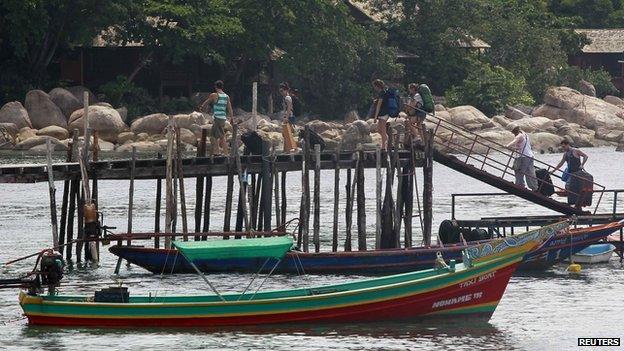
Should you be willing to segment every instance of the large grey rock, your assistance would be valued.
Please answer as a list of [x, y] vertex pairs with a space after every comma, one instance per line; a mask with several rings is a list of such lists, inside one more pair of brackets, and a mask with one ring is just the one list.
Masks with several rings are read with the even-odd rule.
[[564, 139], [557, 135], [551, 133], [543, 132], [538, 132], [530, 134], [531, 138], [531, 145], [534, 152], [538, 152], [545, 153], [545, 152], [552, 153], [560, 151], [560, 142]]
[[596, 97], [596, 90], [594, 86], [594, 85], [587, 81], [583, 80], [581, 80], [579, 84], [579, 90], [582, 94], [587, 95], [592, 97]]
[[73, 87], [68, 87], [67, 90], [71, 92], [76, 98], [79, 102], [81, 107], [84, 107], [84, 91], [88, 92], [89, 98], [89, 105], [91, 105], [95, 104], [99, 102], [96, 96], [87, 88], [83, 86], [71, 86]]
[[506, 110], [505, 111], [505, 117], [506, 117], [512, 120], [519, 120], [531, 116], [527, 114], [520, 110], [510, 106], [507, 106]]
[[123, 133], [119, 133], [117, 137], [117, 142], [120, 144], [124, 144], [129, 141], [135, 141], [136, 139], [136, 135], [132, 132], [121, 132]]
[[[343, 149], [348, 150], [354, 150], [358, 143], [368, 143], [372, 142], [372, 140], [370, 132], [370, 128], [367, 122], [360, 120], [358, 120], [348, 125], [343, 136]], [[379, 121], [379, 123], [383, 123], [383, 121]]]
[[350, 111], [345, 114], [344, 121], [345, 124], [353, 123], [355, 121], [360, 119], [358, 112], [355, 110], [351, 110], [353, 111]]
[[328, 130], [333, 129], [331, 125], [329, 123], [319, 120], [314, 120], [309, 122], [305, 125], [307, 126], [312, 130], [318, 133], [322, 133]]
[[0, 123], [0, 128], [2, 128], [12, 136], [15, 137], [18, 135], [20, 129], [13, 123]]
[[25, 128], [20, 129], [17, 136], [16, 140], [17, 142], [21, 142], [36, 136], [37, 131], [38, 130], [27, 127], [23, 127]]
[[190, 130], [186, 128], [180, 128], [180, 140], [185, 143], [190, 144], [196, 147], [198, 143], [195, 134]]
[[[5, 149], [13, 149], [15, 142], [15, 135], [10, 132], [8, 127], [4, 126], [7, 124], [1, 124], [0, 127], [0, 150]], [[10, 125], [14, 126], [14, 123]]]
[[136, 134], [143, 133], [147, 133], [151, 135], [156, 134], [161, 134], [167, 125], [169, 119], [167, 115], [160, 113], [145, 116], [137, 119], [131, 124], [130, 129]]
[[[97, 131], [99, 138], [116, 143], [118, 134], [128, 130], [128, 128], [117, 111], [115, 109], [105, 106], [93, 105], [95, 106], [89, 106], [88, 119], [90, 128]], [[83, 134], [84, 126], [84, 121], [83, 117], [84, 113], [84, 109], [80, 109], [72, 113], [69, 122], [69, 130], [78, 129], [82, 135]]]
[[121, 107], [116, 109], [116, 110], [120, 115], [123, 121], [127, 124], [128, 124], [128, 109], [124, 106]]
[[19, 130], [24, 127], [28, 127], [32, 128], [32, 124], [27, 111], [20, 102], [15, 101], [6, 103], [0, 110], [0, 123], [14, 123]]
[[61, 150], [66, 149], [64, 145], [57, 139], [53, 137], [47, 136], [35, 136], [23, 141], [22, 141], [15, 145], [15, 150], [29, 150], [36, 146], [43, 145], [45, 146], [47, 140], [49, 139], [51, 143], [55, 150]]
[[258, 121], [258, 130], [261, 130], [267, 132], [280, 132], [282, 131], [282, 127], [281, 123], [275, 123], [268, 120], [263, 119]]
[[161, 146], [153, 142], [149, 141], [141, 141], [139, 142], [127, 143], [117, 148], [115, 152], [124, 153], [132, 153], [132, 146], [136, 147], [136, 151], [140, 153], [158, 152], [162, 150]]
[[612, 104], [621, 108], [624, 108], [624, 100], [618, 97], [614, 96], [607, 95], [603, 100], [608, 103]]
[[66, 129], [56, 126], [50, 126], [41, 129], [36, 132], [36, 135], [41, 136], [50, 136], [60, 140], [63, 140], [69, 138], [69, 133]]
[[508, 127], [506, 126], [513, 122], [512, 120], [504, 116], [500, 115], [494, 115], [496, 116], [492, 117], [492, 122], [499, 125], [503, 127]]
[[488, 123], [490, 121], [488, 117], [476, 108], [472, 106], [467, 105], [465, 106], [458, 106], [447, 110], [450, 115], [450, 122], [460, 126], [482, 124]]
[[181, 128], [191, 129], [191, 125], [204, 125], [206, 122], [203, 114], [198, 112], [194, 112], [190, 114], [179, 114], [172, 116], [177, 126]]
[[533, 117], [531, 118], [525, 118], [514, 121], [508, 124], [506, 127], [508, 130], [512, 130], [516, 127], [520, 127], [520, 129], [527, 133], [540, 132], [545, 132], [554, 133], [558, 130], [554, 125], [554, 121], [548, 118], [544, 117]]
[[67, 119], [61, 110], [50, 98], [48, 94], [40, 90], [31, 90], [26, 94], [25, 103], [25, 107], [33, 127], [39, 129], [53, 125], [65, 128], [67, 128]]
[[58, 87], [53, 89], [49, 93], [50, 99], [60, 108], [64, 115], [66, 119], [70, 119], [69, 118], [73, 112], [83, 107], [80, 101], [69, 91], [63, 88]]
[[555, 87], [547, 89], [544, 99], [545, 104], [537, 108], [533, 112], [533, 116], [543, 116], [552, 119], [564, 119], [571, 123], [576, 123], [584, 127], [594, 130], [601, 128], [616, 130], [624, 130], [624, 109], [598, 98], [584, 95], [577, 91], [566, 87]]
[[624, 131], [612, 130], [602, 128], [598, 128], [596, 131], [595, 137], [602, 140], [613, 142], [619, 142], [622, 138], [624, 135]]

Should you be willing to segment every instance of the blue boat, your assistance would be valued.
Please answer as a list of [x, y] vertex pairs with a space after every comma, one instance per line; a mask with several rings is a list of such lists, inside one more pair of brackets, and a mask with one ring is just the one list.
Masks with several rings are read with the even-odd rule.
[[[363, 251], [307, 253], [293, 251], [289, 252], [276, 269], [276, 273], [296, 274], [301, 273], [328, 274], [360, 274], [367, 275], [399, 273], [430, 268], [434, 266], [437, 253], [441, 253], [445, 260], [454, 259], [461, 262], [463, 249], [483, 242], [484, 241], [462, 244], [428, 247]], [[569, 256], [606, 237], [624, 225], [615, 222], [598, 226], [561, 231], [541, 247], [526, 255], [520, 269], [545, 269], [570, 257]], [[156, 274], [193, 273], [195, 269], [174, 249], [159, 249], [129, 245], [111, 246], [109, 251], [133, 264], [140, 266]], [[265, 264], [265, 259], [250, 258], [246, 259], [195, 259], [194, 263], [203, 272], [257, 272], [261, 266], [272, 267], [270, 262]]]
[[572, 255], [571, 261], [578, 263], [586, 263], [590, 264], [597, 263], [605, 263], [609, 261], [613, 255], [616, 248], [615, 246], [609, 243], [600, 243], [591, 245], [580, 251]]

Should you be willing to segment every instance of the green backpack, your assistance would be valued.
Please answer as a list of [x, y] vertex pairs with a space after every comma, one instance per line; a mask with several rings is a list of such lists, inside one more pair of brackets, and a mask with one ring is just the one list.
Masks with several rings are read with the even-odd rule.
[[433, 113], [435, 109], [435, 107], [432, 94], [430, 88], [425, 84], [420, 84], [418, 88], [418, 92], [420, 95], [423, 101], [423, 110], [424, 110], [429, 113]]

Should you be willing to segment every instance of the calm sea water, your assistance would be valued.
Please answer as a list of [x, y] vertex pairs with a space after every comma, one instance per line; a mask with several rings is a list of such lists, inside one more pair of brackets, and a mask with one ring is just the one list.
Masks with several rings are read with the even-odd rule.
[[[622, 304], [624, 293], [624, 268], [615, 257], [608, 264], [585, 266], [579, 275], [566, 274], [564, 263], [540, 274], [520, 275], [513, 277], [497, 310], [489, 322], [468, 322], [464, 321], [361, 324], [330, 326], [307, 325], [235, 328], [226, 330], [192, 329], [68, 329], [28, 326], [22, 316], [15, 290], [0, 290], [0, 349], [68, 350], [87, 349], [153, 350], [190, 349], [218, 350], [229, 349], [315, 350], [320, 349], [343, 350], [420, 350], [437, 349], [460, 350], [555, 350], [576, 348], [578, 337], [624, 337], [624, 308]], [[0, 184], [0, 262], [35, 252], [51, 243], [47, 183], [34, 184]], [[138, 267], [122, 264], [121, 278], [131, 281], [131, 293], [206, 293], [207, 289], [201, 279], [193, 275], [155, 276]], [[434, 170], [434, 225], [450, 217], [451, 193], [499, 191], [437, 164]], [[549, 214], [549, 211], [514, 197], [467, 199], [458, 200], [457, 218], [472, 219], [487, 216]], [[101, 262], [96, 266], [73, 263], [62, 293], [92, 293], [95, 287], [75, 285], [82, 282], [111, 282], [116, 258], [103, 249]], [[605, 149], [588, 149], [590, 159], [587, 167], [598, 182], [610, 188], [624, 188], [624, 154]], [[125, 230], [126, 225], [128, 181], [100, 181], [100, 208], [105, 212], [106, 224]], [[153, 231], [155, 196], [155, 181], [137, 181], [135, 185], [134, 231]], [[298, 287], [346, 281], [359, 278], [355, 276], [277, 276], [267, 280], [266, 288]], [[321, 233], [323, 249], [327, 250], [330, 244], [333, 185], [333, 173], [323, 173], [321, 197]], [[250, 274], [211, 275], [211, 279], [222, 291], [241, 291], [249, 280]], [[222, 222], [225, 185], [216, 180], [213, 189], [212, 229], [217, 230]], [[300, 190], [298, 174], [292, 173], [287, 185], [289, 189], [288, 218], [297, 217]], [[367, 192], [369, 246], [373, 245], [375, 219], [374, 182], [369, 180]], [[26, 261], [8, 266], [0, 265], [0, 277], [12, 277], [31, 270], [33, 261]], [[0, 164], [42, 162], [42, 157], [0, 155]], [[187, 195], [190, 211], [194, 208], [194, 181], [187, 181]], [[556, 163], [562, 155], [539, 155], [545, 162]], [[415, 243], [420, 241], [419, 223], [415, 218]], [[62, 183], [57, 181], [57, 204], [61, 201]], [[605, 197], [603, 210], [611, 210], [611, 198]], [[374, 172], [366, 172], [367, 179], [374, 180]], [[620, 198], [619, 207], [624, 210], [624, 198]], [[346, 207], [342, 199], [341, 212]]]

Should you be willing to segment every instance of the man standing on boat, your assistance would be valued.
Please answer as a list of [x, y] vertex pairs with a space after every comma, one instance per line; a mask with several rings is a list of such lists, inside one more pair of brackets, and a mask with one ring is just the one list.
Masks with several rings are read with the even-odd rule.
[[531, 190], [536, 191], [538, 187], [534, 164], [534, 155], [532, 151], [530, 139], [529, 135], [524, 132], [517, 126], [511, 131], [515, 136], [514, 140], [507, 145], [507, 147], [515, 151], [517, 155], [514, 161], [513, 166], [515, 177], [515, 184], [524, 187], [526, 177], [526, 183]]

